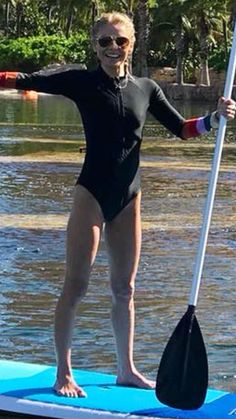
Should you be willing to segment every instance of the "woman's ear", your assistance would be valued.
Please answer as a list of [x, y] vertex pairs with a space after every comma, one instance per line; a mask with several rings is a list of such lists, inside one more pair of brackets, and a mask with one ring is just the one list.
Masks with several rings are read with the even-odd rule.
[[131, 42], [129, 46], [129, 52], [128, 53], [130, 57], [133, 53], [134, 46], [134, 42]]

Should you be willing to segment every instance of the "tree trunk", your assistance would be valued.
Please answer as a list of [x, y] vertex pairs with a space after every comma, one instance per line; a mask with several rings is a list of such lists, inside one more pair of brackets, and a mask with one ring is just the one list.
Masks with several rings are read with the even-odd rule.
[[10, 8], [10, 4], [9, 0], [6, 0], [5, 3], [5, 26], [4, 35], [7, 36], [8, 36], [9, 30], [9, 24]]
[[142, 76], [144, 77], [148, 76], [147, 53], [147, 44], [149, 33], [149, 17], [148, 0], [140, 0], [138, 6], [138, 10], [137, 34], [138, 32], [137, 40], [136, 63], [136, 72], [138, 76]]
[[52, 15], [55, 8], [55, 6], [51, 5], [50, 4], [48, 11], [48, 23], [50, 24], [52, 19]]
[[92, 10], [92, 28], [94, 25], [96, 20], [99, 15], [99, 10], [98, 6], [97, 1], [92, 1], [91, 12]]
[[176, 54], [177, 58], [176, 73], [176, 83], [181, 85], [184, 83], [183, 68], [183, 60], [185, 49], [185, 39], [184, 34], [182, 28], [182, 24], [181, 15], [179, 18], [179, 22], [176, 37]]
[[21, 26], [22, 20], [24, 9], [23, 3], [20, 1], [18, 1], [16, 5], [16, 33], [17, 37], [20, 37], [21, 35]]
[[120, 0], [121, 4], [124, 6], [126, 14], [131, 18], [133, 18], [133, 5], [134, 1], [132, 0]]
[[210, 86], [210, 80], [208, 63], [209, 49], [209, 43], [208, 39], [209, 33], [209, 29], [203, 13], [200, 20], [200, 50], [201, 64], [200, 79], [200, 83], [205, 85]]
[[231, 17], [232, 19], [232, 23], [233, 29], [236, 21], [236, 5], [234, 2], [234, 5], [232, 6]]
[[200, 84], [207, 85], [205, 86], [210, 86], [210, 80], [209, 71], [208, 60], [206, 59], [202, 59], [201, 62], [200, 80]]
[[226, 21], [224, 18], [222, 21], [223, 36], [224, 42], [224, 47], [225, 61], [227, 60], [228, 52], [228, 43], [227, 30], [227, 26]]
[[71, 1], [68, 12], [68, 18], [67, 18], [65, 34], [66, 38], [69, 38], [71, 30], [73, 20], [74, 10], [73, 5], [73, 1]]
[[176, 83], [181, 85], [184, 84], [183, 69], [183, 58], [180, 54], [179, 56], [177, 56], [176, 74]]

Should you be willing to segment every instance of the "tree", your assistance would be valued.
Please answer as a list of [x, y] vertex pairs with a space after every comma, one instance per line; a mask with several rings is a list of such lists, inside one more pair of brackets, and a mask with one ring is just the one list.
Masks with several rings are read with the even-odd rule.
[[136, 57], [136, 71], [137, 75], [142, 76], [148, 76], [147, 55], [147, 45], [149, 34], [149, 24], [150, 20], [149, 13], [148, 0], [139, 0], [137, 15], [137, 41], [136, 39], [137, 44]]
[[176, 82], [179, 84], [183, 84], [184, 80], [184, 61], [188, 52], [189, 39], [189, 35], [191, 28], [191, 24], [189, 16], [190, 10], [190, 6], [193, 0], [158, 0], [158, 6], [155, 12], [155, 20], [156, 18], [155, 29], [156, 33], [160, 32], [159, 39], [162, 35], [168, 44], [173, 39], [175, 47], [176, 61]]
[[200, 74], [200, 84], [210, 85], [209, 68], [208, 63], [211, 52], [213, 47], [217, 45], [217, 38], [221, 39], [221, 44], [223, 39], [226, 43], [228, 38], [224, 39], [224, 27], [222, 26], [222, 22], [227, 16], [227, 12], [225, 7], [225, 3], [221, 0], [215, 0], [213, 5], [211, 0], [197, 0], [193, 7], [193, 23], [196, 28], [196, 32], [199, 45], [199, 54], [201, 63]]
[[9, 30], [9, 23], [10, 9], [10, 5], [11, 1], [9, 0], [5, 0], [5, 30], [4, 32], [5, 36], [8, 36]]
[[1, 2], [2, 11], [4, 16], [4, 35], [7, 36], [9, 35], [10, 27], [10, 14], [11, 6], [15, 7], [15, 3], [14, 0], [5, 0]]

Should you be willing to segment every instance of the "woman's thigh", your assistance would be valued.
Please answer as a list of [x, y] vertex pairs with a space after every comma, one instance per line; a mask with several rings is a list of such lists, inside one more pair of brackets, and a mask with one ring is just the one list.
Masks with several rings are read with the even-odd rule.
[[139, 193], [122, 211], [114, 220], [106, 224], [105, 231], [105, 235], [110, 265], [112, 287], [115, 288], [125, 287], [129, 285], [133, 286], [133, 284], [137, 270], [140, 256], [141, 242], [141, 217], [140, 213], [141, 193]]
[[86, 280], [89, 275], [92, 266], [95, 259], [100, 239], [103, 226], [103, 216], [99, 205], [96, 200], [91, 194], [90, 192], [80, 185], [76, 185], [74, 193], [74, 199], [72, 208], [68, 223], [67, 232], [67, 244], [66, 267], [66, 277], [69, 279], [74, 279], [78, 278]]

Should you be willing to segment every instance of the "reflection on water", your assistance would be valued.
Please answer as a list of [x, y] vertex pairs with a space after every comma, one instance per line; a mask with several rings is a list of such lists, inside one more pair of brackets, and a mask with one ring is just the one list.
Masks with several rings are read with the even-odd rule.
[[[0, 104], [0, 163], [1, 185], [0, 203], [1, 253], [0, 269], [1, 277], [1, 309], [0, 330], [2, 338], [0, 344], [2, 358], [54, 364], [53, 335], [53, 318], [55, 305], [63, 282], [65, 251], [65, 230], [71, 203], [73, 186], [82, 164], [84, 156], [78, 150], [84, 143], [81, 121], [73, 104], [61, 98], [40, 95], [37, 101], [26, 100], [11, 91], [10, 96], [2, 93]], [[207, 187], [208, 176], [213, 150], [214, 134], [207, 138], [186, 142], [179, 141], [150, 119], [144, 131], [145, 137], [142, 150], [143, 220], [143, 235], [142, 256], [138, 274], [136, 295], [137, 319], [135, 349], [135, 359], [138, 367], [155, 378], [158, 363], [168, 337], [186, 310], [199, 234], [199, 228]], [[232, 123], [228, 129], [222, 162], [198, 308], [198, 318], [203, 332], [209, 358], [210, 370], [210, 386], [236, 390], [235, 362], [236, 358], [236, 317], [235, 313], [236, 233], [235, 197], [236, 193], [236, 152], [235, 127]], [[115, 351], [110, 323], [110, 295], [106, 255], [103, 240], [92, 275], [88, 296], [82, 304], [74, 338], [73, 364], [77, 367], [115, 373]], [[191, 108], [192, 114], [201, 114], [202, 110]]]

